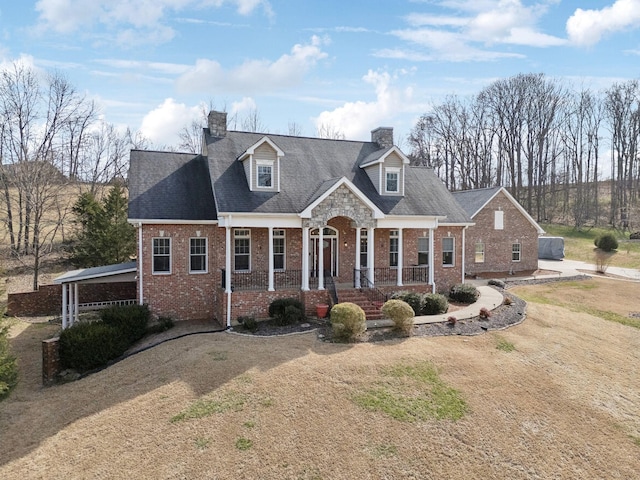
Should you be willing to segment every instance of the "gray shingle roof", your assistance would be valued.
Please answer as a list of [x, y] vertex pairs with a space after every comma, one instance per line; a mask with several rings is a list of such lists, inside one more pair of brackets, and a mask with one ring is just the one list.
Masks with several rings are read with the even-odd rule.
[[132, 150], [129, 177], [129, 218], [144, 220], [216, 220], [218, 212], [287, 214], [301, 212], [343, 177], [347, 178], [385, 214], [415, 216], [446, 216], [446, 223], [469, 223], [470, 218], [431, 169], [423, 167], [406, 167], [405, 172], [405, 196], [380, 196], [366, 173], [359, 165], [380, 157], [389, 149], [380, 149], [376, 143], [276, 135], [267, 135], [285, 154], [280, 161], [280, 192], [250, 192], [243, 165], [237, 158], [266, 135], [261, 133], [228, 131], [225, 137], [210, 137], [205, 129], [208, 157], [193, 154]]
[[166, 152], [132, 150], [130, 158], [129, 183], [129, 219], [202, 220], [213, 220], [217, 219], [207, 162], [201, 155]]
[[60, 276], [54, 279], [54, 283], [59, 284], [106, 277], [121, 275], [134, 272], [136, 271], [137, 265], [136, 261], [124, 263], [80, 269], [67, 272]]
[[475, 216], [482, 207], [502, 189], [502, 187], [493, 187], [481, 189], [468, 190], [453, 192], [453, 196], [456, 200], [470, 217]]

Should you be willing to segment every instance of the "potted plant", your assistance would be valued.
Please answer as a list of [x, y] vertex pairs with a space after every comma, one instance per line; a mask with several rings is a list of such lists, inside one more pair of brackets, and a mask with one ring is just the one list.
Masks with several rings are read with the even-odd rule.
[[327, 316], [329, 309], [329, 305], [327, 304], [317, 304], [316, 307], [317, 317], [320, 318], [324, 318]]

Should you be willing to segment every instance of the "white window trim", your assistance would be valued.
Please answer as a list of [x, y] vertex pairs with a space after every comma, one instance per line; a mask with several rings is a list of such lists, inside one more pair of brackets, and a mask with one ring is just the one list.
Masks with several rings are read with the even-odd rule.
[[[392, 268], [397, 268], [400, 266], [398, 265], [391, 265], [391, 253], [395, 253], [397, 257], [397, 262], [399, 265], [400, 261], [399, 255], [400, 247], [399, 243], [400, 241], [400, 237], [398, 229], [392, 229], [389, 233], [389, 267]], [[391, 240], [395, 238], [397, 241], [397, 250], [394, 252], [391, 251]]]
[[[516, 242], [512, 243], [512, 252], [511, 257], [512, 263], [516, 263], [521, 262], [522, 254], [522, 244], [519, 242]], [[518, 260], [514, 260], [514, 253], [518, 253]], [[517, 245], [518, 246], [518, 250], [516, 251], [514, 247]]]
[[[428, 259], [429, 261], [429, 237], [418, 237], [417, 244], [418, 259], [420, 257], [420, 253], [426, 253], [427, 255], [427, 263], [425, 264], [421, 264], [418, 262], [419, 267], [420, 266], [428, 266], [429, 264]], [[424, 239], [426, 242], [427, 250], [420, 250], [420, 239]]]
[[[476, 242], [475, 246], [474, 247], [474, 263], [485, 263], [486, 257], [485, 243], [483, 242]], [[482, 245], [482, 252], [481, 250], [482, 256], [482, 260], [478, 261], [477, 257], [479, 252], [478, 251], [478, 245]]]
[[[397, 167], [384, 167], [384, 189], [385, 193], [390, 193], [397, 194], [401, 193], [401, 184], [400, 186], [401, 180], [401, 169]], [[388, 190], [388, 174], [397, 174], [397, 190]]]
[[[274, 271], [278, 272], [282, 272], [286, 271], [286, 229], [273, 229], [273, 240], [281, 238], [283, 239], [283, 250], [282, 254], [277, 255], [282, 255], [283, 259], [283, 264], [282, 268], [275, 268], [275, 256], [276, 255], [275, 250], [273, 251], [274, 259]], [[276, 234], [276, 232], [282, 232], [281, 235]]]
[[[256, 166], [256, 188], [263, 190], [274, 190], [276, 181], [274, 174], [275, 171], [274, 166], [274, 160], [255, 160]], [[271, 186], [261, 186], [259, 183], [259, 166], [268, 166], [271, 170]]]
[[[236, 228], [233, 232], [233, 272], [244, 273], [251, 273], [252, 255], [251, 229], [240, 228]], [[236, 256], [235, 247], [235, 240], [238, 238], [249, 238], [248, 270], [237, 270], [235, 267], [236, 263], [235, 260]], [[249, 233], [246, 235], [235, 235], [239, 231], [245, 231]]]
[[[152, 270], [152, 275], [171, 275], [172, 271], [172, 242], [170, 237], [153, 237], [152, 240], [152, 266], [151, 264]], [[169, 252], [168, 256], [169, 260], [169, 271], [161, 271], [155, 272], [155, 261], [156, 255], [154, 251], [155, 249], [155, 240], [168, 240], [169, 244]], [[163, 257], [166, 255], [160, 255]]]
[[504, 230], [504, 211], [500, 210], [496, 210], [495, 212], [494, 210], [494, 229], [497, 230]]
[[[455, 253], [456, 248], [455, 241], [455, 237], [449, 236], [447, 236], [442, 238], [441, 246], [442, 250], [443, 263], [442, 266], [444, 268], [451, 268], [455, 267], [456, 256]], [[453, 243], [451, 253], [452, 251], [452, 263], [448, 264], [444, 264], [444, 252], [445, 254], [444, 245], [444, 240], [451, 238]]]
[[[190, 237], [189, 242], [188, 268], [189, 274], [204, 274], [208, 273], [208, 237]], [[202, 254], [191, 254], [191, 240], [204, 240], [204, 248], [205, 246], [204, 257], [205, 260], [204, 265], [204, 270], [191, 270], [191, 260], [192, 256], [196, 255], [200, 256]]]

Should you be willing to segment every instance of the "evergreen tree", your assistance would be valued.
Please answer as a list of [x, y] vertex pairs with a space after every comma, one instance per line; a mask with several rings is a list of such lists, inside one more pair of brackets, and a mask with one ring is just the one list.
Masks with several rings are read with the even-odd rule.
[[72, 263], [79, 267], [90, 267], [126, 262], [135, 251], [135, 228], [127, 222], [127, 200], [124, 189], [119, 185], [115, 185], [110, 189], [109, 194], [99, 203], [91, 192], [81, 194], [73, 208], [79, 230], [77, 238], [70, 250]]

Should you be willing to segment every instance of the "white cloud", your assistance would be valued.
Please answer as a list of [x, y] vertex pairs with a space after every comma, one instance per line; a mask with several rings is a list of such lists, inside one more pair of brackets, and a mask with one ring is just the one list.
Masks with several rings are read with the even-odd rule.
[[235, 116], [241, 113], [248, 112], [257, 111], [257, 105], [253, 98], [249, 97], [243, 97], [240, 101], [232, 102], [230, 116]]
[[167, 98], [161, 105], [146, 114], [141, 122], [140, 132], [154, 144], [161, 146], [171, 146], [179, 144], [179, 133], [182, 128], [190, 125], [193, 120], [200, 120], [202, 116], [202, 105], [188, 106], [183, 103], [177, 103], [173, 98]]
[[407, 113], [418, 113], [424, 111], [425, 106], [415, 101], [413, 89], [409, 87], [404, 89], [394, 87], [393, 83], [398, 77], [385, 72], [375, 72], [370, 70], [363, 78], [364, 82], [375, 87], [376, 99], [371, 102], [360, 101], [348, 102], [333, 110], [321, 112], [319, 116], [313, 120], [317, 129], [324, 127], [343, 134], [346, 139], [357, 139], [368, 140], [371, 130], [382, 125], [393, 125], [395, 119]]
[[319, 37], [313, 36], [310, 44], [303, 45], [297, 44], [293, 46], [290, 53], [283, 55], [275, 61], [263, 60], [249, 60], [242, 64], [229, 70], [216, 61], [208, 59], [199, 59], [193, 68], [178, 79], [177, 86], [180, 91], [189, 92], [204, 92], [219, 91], [249, 93], [270, 91], [289, 87], [299, 84], [302, 80], [306, 72], [320, 60], [326, 58], [327, 54], [321, 50], [323, 42]]
[[628, 28], [638, 28], [640, 25], [640, 0], [617, 0], [611, 5], [599, 10], [585, 10], [578, 8], [571, 17], [567, 20], [566, 28], [570, 41], [576, 45], [585, 46], [593, 45], [599, 42], [604, 35]]
[[142, 43], [162, 43], [172, 39], [175, 33], [172, 28], [164, 24], [167, 13], [180, 11], [188, 7], [220, 7], [225, 3], [234, 5], [240, 15], [249, 15], [261, 6], [267, 16], [272, 17], [274, 12], [268, 0], [103, 0], [38, 0], [35, 7], [39, 15], [39, 28], [63, 34], [69, 34], [82, 30], [89, 30], [98, 24], [116, 32], [116, 41], [121, 44]]

